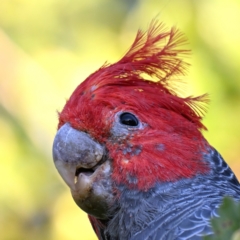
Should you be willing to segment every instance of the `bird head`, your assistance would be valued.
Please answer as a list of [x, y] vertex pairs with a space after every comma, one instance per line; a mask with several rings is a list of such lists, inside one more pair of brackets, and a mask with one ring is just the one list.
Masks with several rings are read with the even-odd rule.
[[71, 190], [75, 202], [90, 215], [100, 219], [107, 219], [109, 210], [121, 193], [117, 187], [123, 185], [129, 190], [133, 189], [146, 192], [158, 183], [173, 182], [185, 178], [190, 178], [200, 174], [206, 174], [209, 170], [209, 165], [201, 158], [205, 151], [207, 143], [200, 130], [206, 129], [201, 122], [207, 97], [205, 95], [197, 97], [182, 97], [179, 93], [181, 81], [180, 77], [186, 73], [188, 65], [183, 58], [190, 52], [182, 47], [186, 42], [183, 36], [176, 28], [166, 29], [164, 25], [153, 20], [147, 31], [139, 30], [133, 43], [123, 58], [113, 64], [105, 64], [79, 85], [68, 100], [59, 115], [58, 131], [53, 144], [53, 156], [56, 167], [60, 174]]

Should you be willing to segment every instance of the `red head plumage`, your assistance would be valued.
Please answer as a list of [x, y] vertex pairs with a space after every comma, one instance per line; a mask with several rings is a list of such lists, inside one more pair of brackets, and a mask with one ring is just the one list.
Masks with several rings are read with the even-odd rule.
[[[199, 173], [204, 173], [208, 171], [208, 167], [202, 158], [206, 143], [200, 131], [205, 128], [201, 122], [203, 109], [202, 104], [206, 102], [205, 95], [198, 97], [189, 97], [183, 98], [178, 95], [175, 78], [184, 74], [188, 65], [182, 58], [190, 52], [181, 48], [185, 43], [183, 36], [176, 28], [165, 30], [164, 26], [153, 20], [147, 32], [138, 31], [136, 38], [130, 49], [121, 60], [111, 65], [106, 64], [92, 74], [82, 83], [76, 89], [59, 115], [59, 128], [67, 121], [75, 128], [88, 133], [100, 143], [105, 144], [113, 163], [113, 170], [112, 177], [116, 183], [123, 183], [139, 189], [147, 189], [152, 186], [158, 181], [173, 181], [183, 178], [191, 177]], [[113, 136], [113, 127], [120, 112], [129, 112], [135, 114], [143, 126], [139, 129], [131, 129], [127, 135]]]

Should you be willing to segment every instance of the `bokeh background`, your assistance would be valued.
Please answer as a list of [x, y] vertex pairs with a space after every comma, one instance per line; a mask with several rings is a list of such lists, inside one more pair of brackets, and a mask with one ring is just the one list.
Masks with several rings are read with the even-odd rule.
[[57, 110], [61, 110], [66, 100], [78, 84], [107, 60], [111, 62], [118, 60], [125, 52], [133, 40], [138, 27], [146, 28], [152, 18], [156, 16], [168, 26], [177, 25], [189, 40], [189, 46], [192, 50], [192, 56], [188, 59], [191, 65], [188, 76], [182, 78], [190, 83], [185, 89], [186, 95], [195, 95], [209, 92], [211, 100], [204, 122], [209, 131], [204, 133], [209, 142], [220, 151], [240, 179], [240, 22], [240, 0], [86, 0], [0, 0], [0, 177], [0, 238], [4, 240], [43, 240], [92, 240], [96, 238], [85, 214], [75, 205], [67, 188], [58, 175], [52, 162], [51, 149], [57, 125]]

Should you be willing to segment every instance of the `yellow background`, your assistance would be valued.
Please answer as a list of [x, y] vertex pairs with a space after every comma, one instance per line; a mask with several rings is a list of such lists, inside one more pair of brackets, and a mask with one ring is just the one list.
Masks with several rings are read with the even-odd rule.
[[96, 239], [86, 216], [74, 203], [69, 191], [59, 176], [52, 162], [51, 149], [57, 125], [57, 110], [61, 110], [66, 100], [78, 84], [107, 60], [111, 62], [118, 60], [125, 52], [132, 42], [138, 28], [146, 28], [155, 15], [168, 26], [176, 25], [187, 37], [193, 54], [188, 60], [192, 65], [184, 79], [189, 83], [185, 90], [186, 94], [196, 95], [209, 92], [211, 100], [204, 122], [209, 131], [204, 133], [209, 142], [220, 152], [240, 179], [240, 16], [240, 0], [121, 0], [40, 0], [0, 0], [0, 177], [0, 238], [4, 240], [23, 240], [28, 239], [43, 240], [91, 240]]

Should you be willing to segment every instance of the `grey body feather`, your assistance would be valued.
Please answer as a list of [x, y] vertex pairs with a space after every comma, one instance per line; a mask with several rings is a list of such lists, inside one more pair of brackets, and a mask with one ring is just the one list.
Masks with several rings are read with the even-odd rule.
[[210, 222], [210, 218], [218, 216], [218, 209], [222, 201], [224, 196], [228, 196], [233, 197], [236, 201], [240, 201], [240, 185], [236, 177], [217, 151], [212, 148], [204, 157], [207, 162], [209, 162], [212, 168], [210, 173], [206, 175], [198, 175], [192, 179], [183, 179], [172, 183], [157, 183], [155, 187], [146, 192], [132, 190], [128, 190], [126, 186], [117, 186], [122, 194], [118, 202], [112, 210], [112, 216], [110, 220], [104, 223], [106, 228], [99, 228], [101, 235], [101, 240], [181, 240], [190, 239], [195, 240], [202, 239], [203, 236], [213, 234]]

